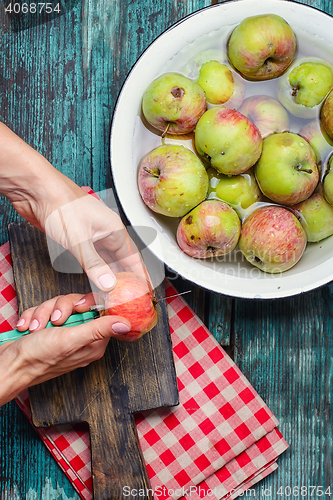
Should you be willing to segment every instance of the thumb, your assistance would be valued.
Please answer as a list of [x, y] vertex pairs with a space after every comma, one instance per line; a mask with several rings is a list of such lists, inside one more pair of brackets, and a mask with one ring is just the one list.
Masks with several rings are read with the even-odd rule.
[[71, 335], [75, 347], [80, 348], [97, 341], [106, 340], [112, 337], [122, 340], [126, 340], [126, 336], [131, 330], [131, 325], [128, 320], [120, 316], [115, 316], [109, 315], [90, 321], [74, 327], [67, 327], [66, 329], [70, 330], [69, 334]]
[[81, 264], [89, 279], [102, 291], [110, 291], [116, 285], [116, 278], [110, 267], [108, 265], [101, 257], [96, 250], [92, 241], [87, 241], [77, 244], [70, 250]]

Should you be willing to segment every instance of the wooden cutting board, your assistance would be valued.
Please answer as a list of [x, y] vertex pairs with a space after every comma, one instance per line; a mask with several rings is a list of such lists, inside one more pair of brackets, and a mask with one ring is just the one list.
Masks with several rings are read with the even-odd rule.
[[[178, 390], [165, 300], [157, 303], [159, 318], [157, 326], [150, 332], [137, 341], [128, 343], [111, 339], [103, 358], [85, 367], [29, 389], [33, 422], [36, 427], [42, 427], [70, 423], [85, 422], [89, 423], [92, 460], [93, 491], [95, 500], [114, 500], [124, 498], [123, 489], [126, 486], [141, 492], [149, 489], [149, 481], [137, 438], [133, 414], [140, 411], [171, 406], [178, 404]], [[92, 291], [85, 273], [73, 274], [55, 271], [52, 266], [45, 235], [28, 223], [14, 223], [9, 226], [9, 234], [14, 277], [20, 314], [26, 308], [37, 305], [54, 296], [73, 292], [86, 293]], [[156, 290], [157, 299], [164, 297], [164, 288], [162, 284]], [[64, 252], [63, 259], [73, 259], [69, 252]], [[139, 498], [151, 498], [149, 492], [144, 496]]]

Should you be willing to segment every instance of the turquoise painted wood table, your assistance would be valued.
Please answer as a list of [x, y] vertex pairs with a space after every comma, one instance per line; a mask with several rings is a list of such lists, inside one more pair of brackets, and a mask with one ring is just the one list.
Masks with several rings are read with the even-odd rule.
[[[80, 185], [89, 185], [97, 191], [111, 187], [109, 144], [110, 123], [117, 96], [130, 69], [140, 55], [159, 34], [185, 16], [217, 2], [213, 0], [59, 0], [60, 11], [48, 15], [8, 16], [5, 11], [10, 0], [1, 0], [0, 5], [1, 36], [0, 95], [0, 118], [20, 136], [44, 155], [60, 170]], [[293, 497], [333, 499], [333, 425], [332, 402], [333, 370], [333, 285], [328, 285], [316, 291], [289, 299], [261, 301], [236, 300], [206, 292], [178, 278], [175, 283], [179, 290], [193, 289], [189, 302], [217, 339], [231, 354], [240, 368], [280, 420], [280, 428], [291, 448], [279, 459], [279, 469], [251, 491], [252, 497], [264, 498], [262, 487], [274, 499]], [[0, 409], [0, 484], [1, 500], [49, 500], [77, 498], [76, 492], [13, 401]], [[0, 201], [0, 244], [8, 239], [7, 224], [20, 219], [4, 198]], [[333, 15], [333, 8], [331, 0], [306, 0], [302, 2]], [[315, 492], [311, 497], [309, 489], [301, 491], [302, 487], [316, 486]]]

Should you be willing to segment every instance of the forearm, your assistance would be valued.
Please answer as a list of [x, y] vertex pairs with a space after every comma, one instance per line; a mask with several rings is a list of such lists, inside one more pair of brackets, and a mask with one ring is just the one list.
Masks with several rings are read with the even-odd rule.
[[[26, 143], [0, 121], [0, 194], [6, 196], [21, 215], [35, 225], [44, 230], [42, 218], [46, 219], [51, 212], [76, 199], [87, 195], [75, 183], [52, 166], [45, 158]], [[39, 219], [39, 225], [33, 220], [26, 216], [31, 211], [35, 214], [44, 214]]]
[[23, 365], [24, 363], [20, 356], [15, 355], [17, 349], [10, 348], [11, 343], [9, 343], [0, 347], [0, 378], [1, 382], [0, 387], [0, 406], [1, 406], [7, 403], [17, 396], [23, 389], [27, 388], [30, 384], [29, 374], [28, 370], [25, 370]]

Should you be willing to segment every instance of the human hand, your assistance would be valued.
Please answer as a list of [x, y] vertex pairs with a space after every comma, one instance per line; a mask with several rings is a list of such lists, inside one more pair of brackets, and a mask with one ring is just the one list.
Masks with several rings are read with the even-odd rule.
[[138, 249], [129, 236], [119, 216], [99, 200], [88, 194], [71, 180], [58, 171], [41, 155], [29, 146], [0, 122], [0, 192], [6, 196], [20, 215], [69, 251], [75, 256], [92, 282], [102, 291], [110, 291], [115, 285], [115, 273], [124, 269], [149, 278]]
[[14, 342], [8, 342], [0, 347], [0, 377], [2, 381], [0, 391], [0, 406], [9, 401], [25, 388], [41, 383], [87, 365], [103, 356], [109, 340], [112, 336], [121, 340], [129, 340], [123, 335], [131, 329], [131, 325], [127, 319], [117, 316], [106, 316], [72, 327], [52, 327], [45, 329], [46, 324], [50, 318], [55, 325], [61, 325], [73, 312], [83, 312], [89, 310], [89, 306], [95, 303], [93, 294], [84, 295], [78, 294], [56, 297], [37, 307], [26, 310], [21, 316], [17, 325], [19, 331], [30, 329], [31, 333]]

